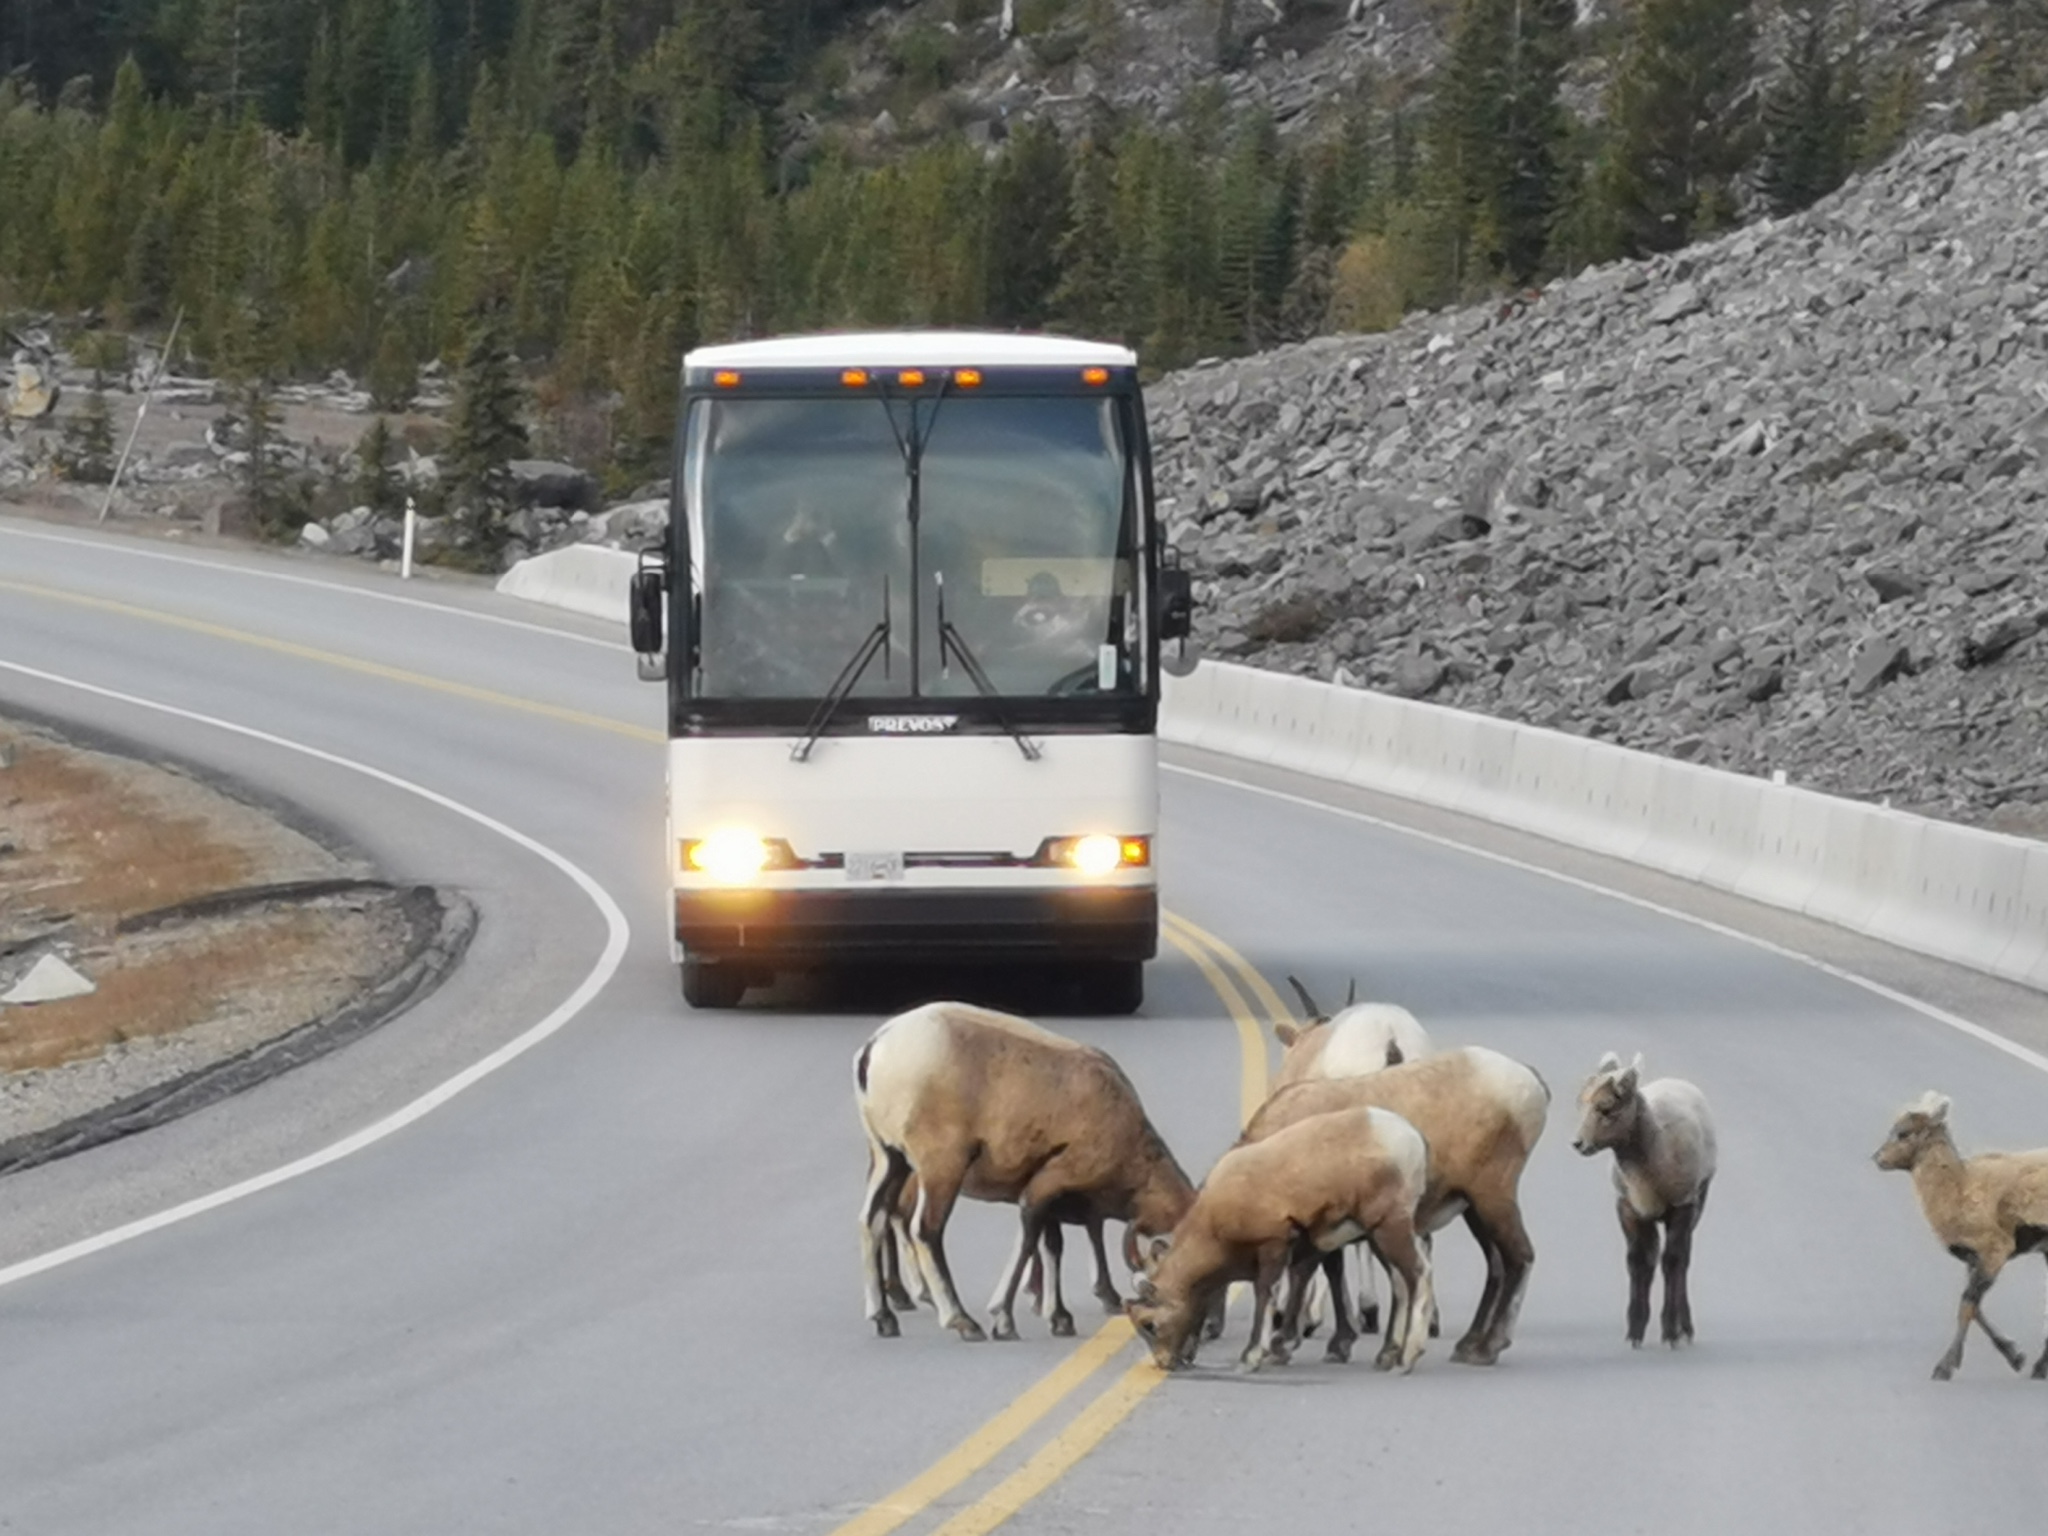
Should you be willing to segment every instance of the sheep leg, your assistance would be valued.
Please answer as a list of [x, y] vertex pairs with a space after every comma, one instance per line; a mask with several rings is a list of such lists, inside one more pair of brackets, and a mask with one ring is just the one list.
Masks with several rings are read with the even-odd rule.
[[1452, 1355], [1453, 1362], [1471, 1364], [1493, 1364], [1497, 1353], [1488, 1344], [1504, 1291], [1506, 1270], [1500, 1242], [1494, 1230], [1475, 1205], [1468, 1205], [1463, 1217], [1481, 1252], [1487, 1271], [1479, 1302], [1470, 1325], [1454, 1347]]
[[1658, 1264], [1660, 1232], [1656, 1222], [1637, 1214], [1625, 1199], [1618, 1202], [1621, 1224], [1627, 1244], [1627, 1266], [1630, 1283], [1630, 1294], [1627, 1316], [1627, 1339], [1632, 1347], [1641, 1347], [1646, 1331], [1649, 1317], [1651, 1284]]
[[1533, 1266], [1534, 1250], [1514, 1197], [1510, 1194], [1503, 1198], [1484, 1202], [1483, 1219], [1492, 1237], [1493, 1251], [1489, 1258], [1489, 1270], [1496, 1261], [1500, 1264], [1499, 1286], [1481, 1345], [1469, 1358], [1469, 1363], [1493, 1364], [1511, 1345]]
[[901, 1263], [903, 1245], [898, 1238], [898, 1228], [892, 1221], [885, 1228], [880, 1241], [883, 1266], [883, 1289], [892, 1308], [899, 1311], [916, 1310], [916, 1302], [904, 1284]]
[[[1326, 1347], [1324, 1358], [1327, 1363], [1348, 1363], [1360, 1331], [1353, 1323], [1347, 1291], [1343, 1254], [1345, 1250], [1340, 1249], [1326, 1256], [1323, 1270], [1331, 1302], [1333, 1320], [1332, 1335]], [[1369, 1270], [1371, 1262], [1369, 1255], [1361, 1248], [1361, 1267]]]
[[1380, 1307], [1376, 1293], [1375, 1258], [1370, 1248], [1360, 1249], [1359, 1264], [1360, 1277], [1358, 1291], [1359, 1331], [1369, 1336], [1380, 1332]]
[[1399, 1369], [1404, 1375], [1411, 1371], [1425, 1348], [1426, 1332], [1424, 1321], [1432, 1307], [1433, 1291], [1430, 1258], [1427, 1247], [1418, 1242], [1411, 1223], [1403, 1219], [1384, 1222], [1371, 1238], [1373, 1249], [1387, 1266], [1392, 1300], [1387, 1337], [1374, 1363], [1381, 1370]]
[[1298, 1240], [1288, 1258], [1285, 1278], [1287, 1288], [1284, 1303], [1279, 1307], [1269, 1338], [1267, 1358], [1274, 1363], [1287, 1363], [1292, 1357], [1294, 1348], [1301, 1337], [1301, 1321], [1304, 1304], [1323, 1256], [1308, 1243]]
[[1109, 1315], [1121, 1315], [1123, 1308], [1123, 1301], [1114, 1284], [1104, 1236], [1104, 1221], [1099, 1217], [1090, 1217], [1085, 1224], [1089, 1239], [1094, 1270], [1093, 1293]]
[[1000, 1341], [1012, 1341], [1018, 1338], [1014, 1317], [1015, 1298], [1026, 1272], [1037, 1259], [1040, 1241], [1046, 1238], [1048, 1227], [1056, 1231], [1056, 1223], [1048, 1223], [1045, 1207], [1020, 1202], [1019, 1232], [1012, 1257], [990, 1302], [991, 1322], [991, 1337]]
[[909, 1164], [900, 1152], [870, 1142], [870, 1167], [863, 1201], [861, 1227], [866, 1314], [880, 1337], [899, 1337], [900, 1327], [889, 1303], [884, 1248], [890, 1245], [889, 1226], [904, 1184], [910, 1176]]
[[1689, 1267], [1693, 1232], [1697, 1222], [1698, 1210], [1694, 1204], [1672, 1208], [1666, 1218], [1666, 1242], [1662, 1262], [1664, 1300], [1660, 1324], [1662, 1341], [1672, 1347], [1693, 1340], [1694, 1332], [1689, 1301]]
[[962, 1176], [951, 1168], [937, 1170], [919, 1169], [920, 1188], [911, 1225], [913, 1250], [933, 1288], [941, 1326], [954, 1330], [964, 1341], [982, 1341], [987, 1335], [962, 1304], [944, 1252], [943, 1232], [957, 1198]]
[[1257, 1252], [1255, 1263], [1252, 1337], [1240, 1358], [1241, 1368], [1254, 1372], [1268, 1361], [1272, 1295], [1287, 1265], [1289, 1244], [1285, 1239], [1263, 1245]]
[[1208, 1305], [1208, 1309], [1199, 1334], [1202, 1341], [1213, 1342], [1219, 1339], [1225, 1330], [1227, 1314], [1228, 1290], [1226, 1286], [1218, 1292]]
[[1076, 1331], [1075, 1321], [1064, 1300], [1061, 1279], [1064, 1243], [1062, 1225], [1057, 1220], [1046, 1222], [1043, 1235], [1049, 1296], [1051, 1304], [1049, 1317], [1051, 1334], [1056, 1337], [1073, 1337]]

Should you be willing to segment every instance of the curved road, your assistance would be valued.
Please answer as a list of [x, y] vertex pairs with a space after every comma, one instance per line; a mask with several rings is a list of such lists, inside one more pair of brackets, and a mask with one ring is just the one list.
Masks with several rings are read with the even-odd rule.
[[[435, 1531], [1057, 1533], [1133, 1526], [1203, 1536], [1257, 1529], [1652, 1532], [1947, 1530], [2038, 1521], [2048, 1490], [2048, 1387], [2011, 1376], [1978, 1336], [1955, 1383], [1930, 1384], [1962, 1277], [1923, 1226], [1906, 1180], [1868, 1162], [1896, 1107], [1930, 1085], [1951, 1093], [1964, 1148], [2048, 1144], [2048, 1011], [2040, 998], [1586, 857], [1303, 780], [1182, 754], [1164, 782], [1164, 889], [1177, 921], [1140, 1018], [1059, 1024], [1117, 1054], [1191, 1173], [1223, 1150], [1265, 1066], [1257, 1035], [1284, 975], [1406, 1002], [1444, 1042], [1485, 1042], [1535, 1064], [1559, 1098], [1524, 1187], [1539, 1259], [1514, 1350], [1491, 1372], [1452, 1366], [1439, 1343], [1407, 1380], [1312, 1361], [1245, 1378], [1213, 1350], [1198, 1373], [1161, 1379], [1113, 1321], [1066, 1344], [1026, 1319], [1022, 1344], [967, 1347], [916, 1319], [889, 1345], [861, 1322], [853, 1221], [862, 1164], [848, 1064], [876, 1017], [859, 999], [694, 1016], [680, 1004], [662, 936], [659, 702], [609, 628], [507, 601], [473, 584], [411, 583], [324, 562], [137, 542], [0, 519], [0, 705], [80, 721], [238, 776], [345, 828], [397, 877], [461, 885], [484, 915], [466, 965], [427, 1001], [354, 1047], [177, 1124], [0, 1183], [0, 1528], [48, 1536]], [[1696, 1349], [1631, 1353], [1621, 1341], [1624, 1276], [1606, 1169], [1570, 1151], [1575, 1084], [1607, 1048], [1700, 1082], [1719, 1115], [1724, 1165], [1695, 1250]], [[2032, 1358], [2041, 1349], [2042, 1270], [2020, 1261], [1988, 1304]], [[992, 1280], [1010, 1231], [1004, 1212], [965, 1208], [954, 1263], [978, 1292]], [[1457, 1230], [1437, 1245], [1446, 1317], [1460, 1327], [1477, 1297], [1475, 1254]]]

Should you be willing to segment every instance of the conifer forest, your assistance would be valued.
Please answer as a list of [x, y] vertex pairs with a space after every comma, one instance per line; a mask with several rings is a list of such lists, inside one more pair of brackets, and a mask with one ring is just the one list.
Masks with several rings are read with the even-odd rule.
[[[997, 139], [974, 141], [931, 112], [886, 144], [829, 131], [792, 134], [794, 115], [827, 119], [861, 5], [845, 0], [0, 0], [0, 314], [82, 315], [111, 330], [160, 332], [181, 312], [188, 355], [226, 378], [276, 380], [348, 369], [387, 410], [403, 407], [425, 362], [510, 361], [540, 415], [605, 406], [607, 468], [616, 478], [646, 471], [667, 443], [678, 355], [697, 342], [832, 326], [921, 324], [1048, 328], [1133, 343], [1152, 371], [1328, 331], [1385, 328], [1409, 311], [1530, 285], [1594, 262], [1673, 249], [1745, 218], [1800, 209], [1894, 147], [1914, 123], [1917, 75], [1859, 43], [1853, 0], [1628, 0], [1585, 22], [1573, 0], [1440, 0], [1442, 54], [1425, 78], [1367, 78], [1303, 127], [1231, 111], [1221, 88], [1198, 89], [1163, 118], [1101, 110], [1078, 129], [1028, 115]], [[1965, 109], [1980, 121], [2043, 92], [2048, 0], [2010, 0]], [[993, 24], [996, 0], [952, 0], [898, 39], [887, 61], [906, 106], [945, 95], [958, 39]], [[1024, 32], [1115, 8], [1087, 0], [1027, 0], [1015, 9]]]

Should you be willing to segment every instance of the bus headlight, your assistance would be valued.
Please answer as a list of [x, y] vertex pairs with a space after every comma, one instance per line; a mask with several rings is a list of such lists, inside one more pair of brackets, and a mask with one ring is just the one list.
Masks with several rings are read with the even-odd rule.
[[1092, 878], [1107, 875], [1121, 868], [1144, 867], [1150, 864], [1150, 837], [1119, 837], [1106, 834], [1088, 834], [1082, 836], [1050, 839], [1042, 846], [1038, 863], [1064, 865]]
[[787, 843], [780, 839], [765, 839], [745, 830], [728, 829], [715, 832], [706, 838], [682, 840], [679, 850], [682, 866], [687, 871], [700, 872], [722, 882], [743, 882], [768, 869], [796, 867], [798, 861]]

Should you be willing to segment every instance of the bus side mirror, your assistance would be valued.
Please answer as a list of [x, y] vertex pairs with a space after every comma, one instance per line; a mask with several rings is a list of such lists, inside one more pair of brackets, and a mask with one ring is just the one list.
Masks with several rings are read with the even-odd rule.
[[663, 655], [666, 573], [660, 566], [643, 564], [630, 578], [628, 601], [631, 644], [639, 659], [639, 674], [643, 679], [657, 680], [665, 676], [666, 669]]
[[1191, 575], [1179, 566], [1165, 566], [1159, 572], [1160, 606], [1160, 639], [1165, 640], [1186, 638], [1192, 630], [1193, 600]]

